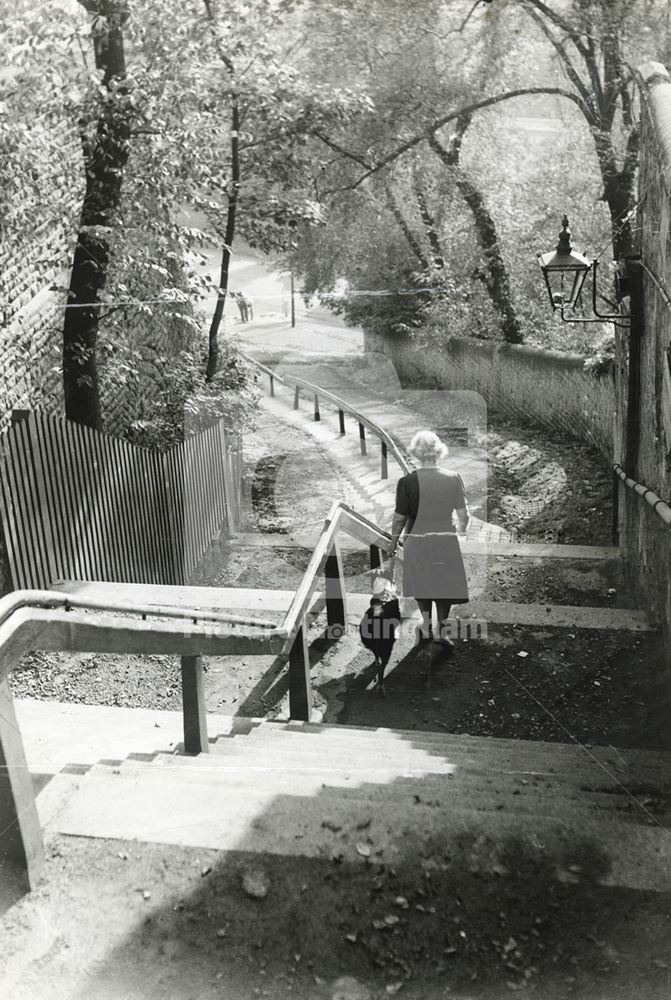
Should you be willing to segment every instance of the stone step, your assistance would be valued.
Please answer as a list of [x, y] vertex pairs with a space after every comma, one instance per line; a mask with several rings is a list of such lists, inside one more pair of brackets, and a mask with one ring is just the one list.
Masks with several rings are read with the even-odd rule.
[[[565, 605], [523, 604], [504, 602], [475, 600], [464, 606], [467, 610], [462, 613], [454, 612], [453, 617], [465, 622], [473, 618], [489, 624], [515, 624], [533, 626], [581, 628], [608, 630], [655, 631], [657, 626], [646, 611], [604, 607], [585, 607]], [[190, 586], [178, 587], [150, 584], [124, 584], [124, 599], [129, 602], [236, 613], [241, 611], [254, 613], [260, 618], [278, 615], [287, 610], [294, 596], [294, 591], [269, 588], [217, 588]], [[103, 600], [118, 598], [118, 584], [99, 582], [74, 582], [56, 584], [55, 589], [62, 590], [79, 597]], [[348, 594], [348, 614], [358, 622], [369, 605], [369, 594]], [[318, 589], [313, 596], [312, 609], [317, 611], [323, 599], [323, 594]], [[419, 618], [419, 613], [409, 600], [408, 605], [414, 617]]]
[[161, 753], [150, 760], [128, 759], [119, 764], [99, 763], [93, 767], [127, 776], [145, 770], [164, 776], [188, 776], [188, 780], [207, 780], [218, 773], [225, 774], [227, 780], [238, 773], [254, 775], [254, 788], [268, 780], [273, 787], [285, 787], [295, 790], [301, 782], [321, 782], [347, 788], [363, 784], [369, 787], [374, 775], [385, 776], [395, 773], [394, 784], [385, 788], [400, 798], [414, 798], [416, 790], [415, 776], [420, 774], [424, 800], [476, 795], [510, 798], [511, 802], [558, 798], [577, 803], [591, 803], [604, 808], [639, 808], [649, 800], [650, 807], [663, 811], [670, 791], [660, 784], [646, 783], [642, 792], [632, 792], [615, 776], [604, 775], [594, 780], [592, 775], [575, 773], [560, 774], [540, 771], [493, 770], [485, 766], [455, 766], [444, 772], [400, 762], [396, 768], [364, 761], [356, 767], [307, 755], [304, 762], [293, 764], [290, 773], [272, 762], [276, 754], [269, 754], [268, 762], [215, 754], [198, 755], [196, 767], [187, 766], [194, 758]]
[[505, 787], [481, 785], [472, 781], [459, 783], [454, 775], [435, 777], [395, 778], [392, 783], [379, 783], [380, 779], [368, 778], [362, 782], [357, 774], [306, 768], [297, 772], [273, 771], [251, 766], [186, 768], [165, 763], [155, 766], [138, 761], [126, 761], [118, 768], [96, 764], [87, 774], [92, 778], [117, 778], [121, 782], [141, 780], [147, 783], [202, 783], [225, 787], [233, 792], [246, 792], [251, 802], [266, 803], [279, 795], [315, 795], [325, 788], [336, 789], [344, 802], [365, 801], [373, 806], [393, 800], [403, 807], [421, 804], [431, 808], [452, 808], [496, 811], [525, 812], [534, 816], [563, 817], [569, 809], [573, 820], [581, 812], [586, 814], [611, 812], [619, 822], [669, 826], [671, 817], [662, 817], [649, 806], [623, 794], [583, 792], [555, 785], [545, 786], [521, 785]]
[[286, 735], [300, 737], [301, 746], [309, 736], [330, 752], [337, 752], [342, 747], [365, 750], [375, 753], [386, 750], [391, 753], [402, 753], [405, 747], [421, 749], [433, 754], [449, 756], [458, 753], [470, 753], [474, 760], [499, 759], [512, 756], [532, 769], [548, 763], [556, 769], [567, 769], [586, 764], [596, 766], [602, 765], [627, 772], [637, 770], [658, 773], [671, 783], [671, 752], [589, 745], [571, 744], [413, 730], [356, 727], [338, 724], [321, 723], [264, 721], [251, 723], [248, 734], [252, 739], [282, 738]]
[[[455, 750], [442, 756], [418, 753], [403, 755], [380, 751], [374, 753], [375, 767], [381, 769], [446, 773], [458, 767], [475, 767], [482, 770], [547, 774], [551, 776], [560, 776], [568, 770], [578, 768], [582, 779], [598, 787], [611, 776], [625, 784], [660, 787], [666, 780], [659, 769], [637, 768], [634, 779], [631, 770], [618, 770], [586, 760], [582, 764], [557, 761], [550, 756], [532, 760], [515, 753], [502, 754], [498, 756], [464, 750]], [[209, 756], [225, 756], [263, 765], [275, 754], [280, 754], [282, 765], [300, 768], [308, 760], [321, 762], [322, 766], [355, 771], [366, 766], [365, 759], [371, 752], [356, 749], [331, 751], [327, 748], [320, 749], [309, 747], [292, 749], [285, 746], [277, 747], [256, 743], [244, 746], [238, 741], [225, 740], [216, 742]]]
[[269, 793], [268, 800], [252, 801], [248, 790], [197, 782], [150, 782], [142, 776], [123, 782], [121, 795], [118, 776], [108, 777], [83, 775], [53, 818], [50, 833], [175, 844], [214, 849], [327, 858], [337, 856], [350, 863], [368, 863], [356, 844], [372, 859], [392, 864], [409, 854], [416, 855], [422, 844], [431, 843], [434, 855], [462, 856], [464, 842], [473, 839], [473, 863], [491, 866], [515, 840], [516, 849], [537, 855], [544, 865], [555, 864], [558, 876], [568, 881], [582, 880], [660, 892], [671, 891], [671, 839], [665, 829], [620, 822], [613, 815], [582, 811], [574, 817], [566, 809], [561, 817], [544, 817], [531, 814], [399, 804], [396, 799], [374, 803], [358, 799], [344, 800], [337, 789], [324, 789], [311, 796]]
[[633, 794], [669, 795], [671, 784], [667, 775], [656, 769], [617, 769], [590, 761], [563, 766], [551, 761], [532, 761], [511, 755], [498, 756], [462, 751], [440, 757], [420, 753], [399, 755], [358, 751], [342, 752], [306, 748], [302, 751], [287, 750], [284, 746], [257, 744], [246, 751], [239, 741], [224, 740], [212, 745], [210, 753], [191, 758], [176, 754], [158, 754], [150, 766], [165, 766], [177, 769], [189, 766], [209, 770], [219, 767], [244, 765], [280, 774], [288, 766], [295, 773], [318, 770], [322, 772], [344, 774], [364, 780], [387, 780], [399, 776], [460, 774], [460, 781], [493, 779], [497, 783], [516, 779], [561, 785], [594, 792], [628, 790]]

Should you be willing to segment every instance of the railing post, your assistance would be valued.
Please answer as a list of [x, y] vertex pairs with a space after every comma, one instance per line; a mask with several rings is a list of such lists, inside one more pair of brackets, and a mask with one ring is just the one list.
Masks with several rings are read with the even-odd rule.
[[380, 547], [374, 544], [371, 544], [369, 549], [370, 567], [372, 569], [376, 569], [380, 567], [382, 560], [382, 551]]
[[341, 555], [336, 541], [334, 541], [333, 547], [325, 562], [325, 591], [328, 634], [329, 638], [339, 638], [345, 633], [347, 626], [346, 595], [344, 583], [344, 575]]
[[273, 375], [269, 375], [269, 381], [270, 385], [269, 387], [270, 397], [274, 397], [275, 394], [274, 389], [274, 379]]
[[291, 720], [309, 721], [312, 713], [312, 693], [310, 673], [309, 651], [307, 637], [306, 619], [303, 617], [301, 626], [296, 635], [289, 654], [289, 697], [290, 707], [289, 712]]
[[339, 429], [341, 435], [345, 435], [346, 431], [345, 424], [345, 418], [344, 411], [341, 409], [338, 410], [339, 420]]
[[381, 479], [388, 479], [388, 464], [387, 447], [386, 442], [382, 440], [381, 443]]
[[28, 767], [8, 682], [4, 681], [0, 686], [0, 868], [5, 882], [14, 881], [18, 897], [21, 890], [34, 888], [40, 877], [44, 863], [44, 848], [31, 777]]
[[318, 396], [315, 392], [314, 399], [314, 421], [320, 421], [320, 417], [319, 400]]
[[360, 441], [361, 453], [364, 457], [367, 453], [366, 445], [365, 426], [360, 421], [359, 426], [359, 433]]
[[295, 388], [293, 408], [297, 410], [299, 407], [299, 397], [300, 389], [298, 385]]
[[201, 656], [181, 656], [181, 665], [182, 695], [184, 734], [184, 748], [186, 754], [194, 754], [205, 753], [209, 751], [203, 680], [203, 670]]

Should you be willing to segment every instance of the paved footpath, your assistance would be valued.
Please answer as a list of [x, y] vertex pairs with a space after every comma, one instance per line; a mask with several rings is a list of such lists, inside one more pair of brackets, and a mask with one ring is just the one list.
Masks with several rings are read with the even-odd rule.
[[[354, 377], [354, 365], [360, 373], [366, 365], [366, 359], [302, 357], [293, 353], [271, 368], [289, 379], [294, 374], [334, 393], [366, 417], [383, 427], [404, 452], [414, 432], [431, 426], [420, 403], [432, 405], [433, 426], [440, 426], [440, 422], [454, 420], [450, 413], [455, 394], [413, 393], [402, 389], [393, 372], [376, 368], [377, 360], [370, 365], [370, 385]], [[394, 508], [396, 479], [404, 472], [393, 457], [389, 455], [389, 479], [381, 479], [381, 445], [370, 432], [366, 432], [366, 456], [361, 454], [357, 420], [346, 416], [346, 435], [340, 433], [337, 409], [328, 400], [320, 399], [320, 419], [315, 421], [313, 396], [303, 389], [298, 410], [294, 409], [293, 388], [275, 381], [275, 396], [269, 397], [269, 380], [264, 376], [264, 394], [261, 404], [265, 411], [311, 435], [339, 465], [344, 478], [354, 486], [361, 500], [355, 508], [387, 530], [390, 526]], [[468, 533], [469, 541], [502, 543], [514, 541], [512, 533], [486, 520], [487, 478], [486, 453], [470, 441], [483, 426], [479, 420], [480, 414], [472, 408], [466, 419], [470, 426], [459, 429], [468, 433], [469, 442], [451, 445], [449, 467], [460, 473], [465, 480], [472, 515]], [[321, 518], [297, 527], [291, 536], [307, 546], [314, 543], [323, 523]], [[249, 353], [263, 363], [269, 360], [267, 353], [256, 350]], [[464, 423], [463, 412], [458, 419]]]

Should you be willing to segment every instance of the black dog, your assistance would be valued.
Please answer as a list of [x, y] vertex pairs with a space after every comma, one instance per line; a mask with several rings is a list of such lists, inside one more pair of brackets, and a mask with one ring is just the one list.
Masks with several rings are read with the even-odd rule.
[[377, 669], [377, 689], [380, 694], [384, 694], [384, 672], [390, 658], [397, 635], [396, 630], [400, 623], [400, 610], [398, 598], [390, 596], [385, 601], [386, 593], [380, 596], [373, 596], [369, 606], [362, 619], [359, 628], [361, 640], [365, 648], [371, 651], [375, 658], [374, 665]]

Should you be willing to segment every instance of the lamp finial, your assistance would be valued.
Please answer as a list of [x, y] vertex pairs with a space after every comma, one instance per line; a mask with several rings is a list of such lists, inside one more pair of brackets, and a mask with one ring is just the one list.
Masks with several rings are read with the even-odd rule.
[[563, 228], [559, 235], [556, 251], [557, 253], [570, 255], [572, 251], [571, 238], [571, 234], [569, 228], [569, 221], [567, 216], [565, 213], [562, 218], [561, 223]]

